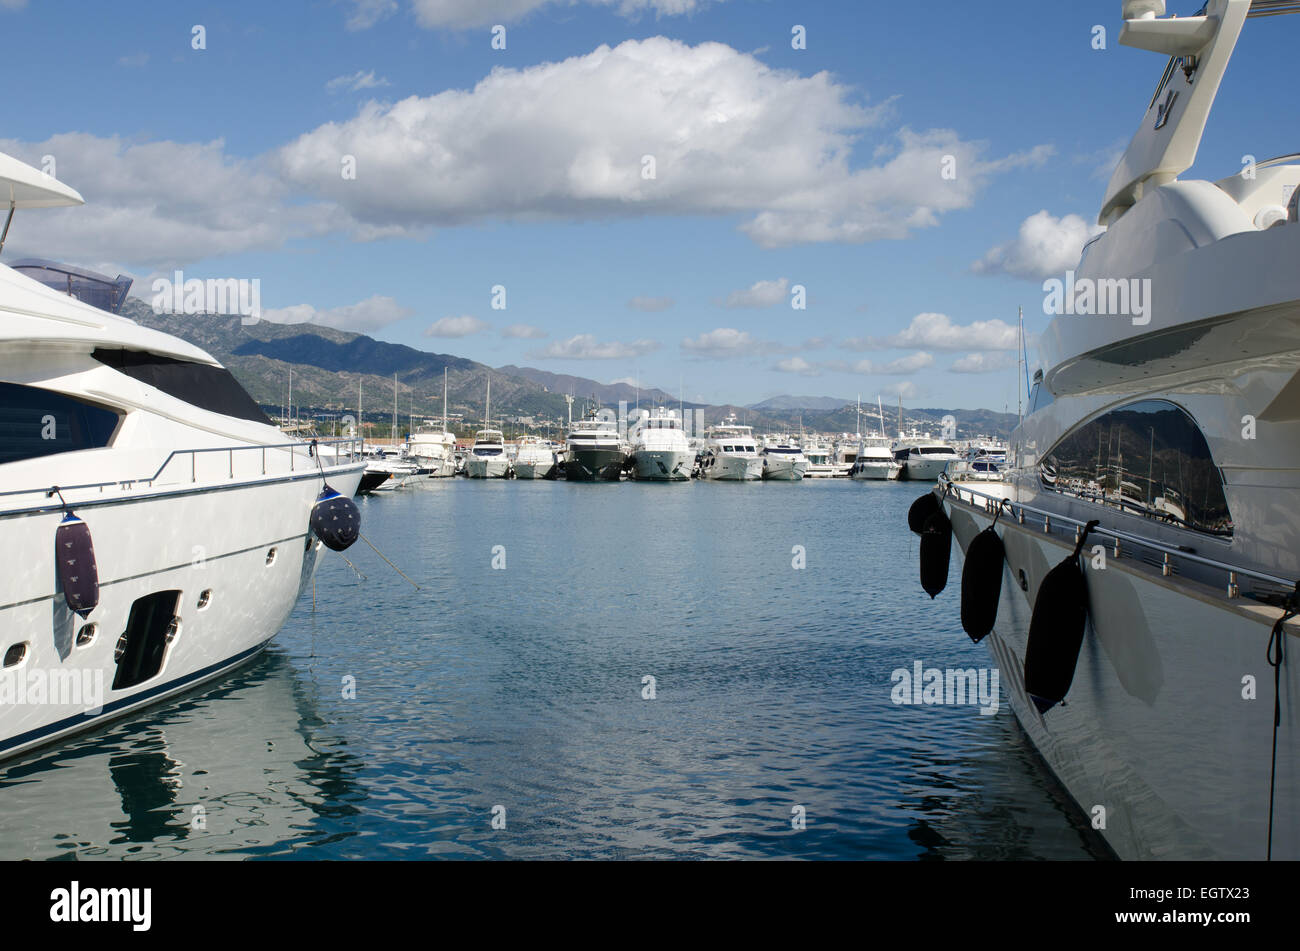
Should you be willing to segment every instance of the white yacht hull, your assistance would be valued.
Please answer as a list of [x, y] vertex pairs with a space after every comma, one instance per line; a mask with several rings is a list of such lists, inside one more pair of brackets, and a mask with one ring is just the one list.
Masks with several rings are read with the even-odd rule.
[[[1072, 685], [1065, 702], [1040, 715], [1024, 689], [1023, 668], [1033, 600], [1046, 573], [1071, 553], [1069, 541], [1005, 516], [998, 521], [1006, 552], [996, 627], [986, 639], [1014, 711], [1043, 758], [1090, 821], [1104, 808], [1105, 827], [1099, 830], [1116, 854], [1125, 859], [1263, 859], [1266, 851], [1273, 716], [1273, 672], [1265, 657], [1271, 627], [1280, 612], [1245, 600], [1233, 601], [1195, 593], [1188, 584], [1132, 559], [1110, 557], [1105, 569], [1094, 568], [1087, 549], [1082, 560], [1088, 585], [1090, 617]], [[1300, 667], [1284, 665], [1282, 723], [1279, 727], [1273, 858], [1300, 859], [1300, 763], [1291, 754], [1300, 735], [1300, 718], [1290, 698], [1300, 695]], [[960, 551], [993, 519], [981, 508], [945, 503]], [[1254, 678], [1257, 699], [1243, 699], [1244, 677]], [[1287, 650], [1300, 649], [1300, 640], [1293, 625]], [[1029, 591], [1017, 582], [1023, 570]], [[960, 584], [958, 569], [949, 584]]]
[[464, 474], [470, 478], [505, 478], [509, 471], [509, 462], [504, 456], [484, 457], [469, 455], [464, 459]]
[[901, 468], [897, 463], [887, 462], [864, 462], [860, 460], [851, 473], [851, 478], [860, 481], [874, 481], [897, 480], [900, 474]]
[[[8, 691], [0, 710], [0, 757], [12, 756], [122, 716], [218, 676], [257, 655], [278, 632], [313, 575], [321, 544], [310, 532], [309, 515], [321, 487], [321, 476], [309, 472], [253, 484], [172, 488], [124, 493], [123, 500], [90, 501], [73, 507], [91, 530], [100, 582], [100, 603], [85, 620], [69, 611], [53, 577], [54, 532], [63, 516], [58, 511], [3, 519], [11, 569], [0, 576], [0, 632], [6, 647], [25, 639], [28, 653], [21, 663], [0, 673], [0, 690]], [[175, 613], [180, 619], [179, 632], [165, 647], [159, 671], [135, 685], [114, 690], [115, 649], [137, 599], [170, 590], [179, 592]], [[357, 464], [328, 470], [328, 483], [345, 496], [355, 492], [363, 467]], [[92, 641], [78, 647], [78, 633], [91, 622], [98, 628]], [[210, 592], [207, 605], [199, 608], [200, 593]], [[44, 683], [43, 695], [33, 693], [33, 683]]]
[[417, 455], [414, 458], [417, 465], [422, 469], [427, 469], [427, 477], [432, 478], [452, 477], [456, 474], [455, 460], [451, 458], [443, 458]]
[[762, 460], [756, 456], [751, 457], [726, 455], [712, 456], [712, 464], [704, 467], [702, 471], [705, 479], [712, 481], [757, 481], [761, 479], [762, 471]]
[[941, 457], [909, 457], [904, 466], [906, 480], [917, 481], [936, 481], [946, 470], [949, 462], [956, 461], [954, 457], [939, 456]]
[[695, 452], [686, 450], [637, 450], [632, 457], [632, 470], [634, 479], [646, 481], [688, 481], [691, 476], [695, 458]]
[[548, 460], [522, 461], [516, 460], [514, 464], [514, 471], [516, 479], [549, 479], [554, 477], [557, 463], [555, 459]]
[[806, 459], [777, 458], [769, 456], [763, 459], [761, 474], [762, 479], [770, 481], [801, 481], [806, 475], [808, 468], [808, 463]]

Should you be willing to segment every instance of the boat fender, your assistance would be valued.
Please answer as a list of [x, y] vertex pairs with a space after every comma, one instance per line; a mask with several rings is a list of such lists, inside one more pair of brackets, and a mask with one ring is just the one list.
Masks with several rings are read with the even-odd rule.
[[360, 532], [360, 516], [358, 508], [353, 500], [342, 495], [326, 484], [314, 504], [310, 516], [310, 525], [315, 534], [331, 550], [340, 552], [345, 550], [355, 542]]
[[69, 510], [65, 510], [65, 517], [57, 527], [55, 541], [57, 573], [68, 608], [84, 619], [96, 608], [99, 602], [99, 583], [93, 542], [89, 528], [86, 523]]
[[1080, 553], [1088, 536], [1099, 522], [1089, 522], [1081, 533], [1073, 553], [1051, 570], [1040, 584], [1032, 613], [1025, 656], [1024, 682], [1026, 691], [1041, 715], [1063, 700], [1068, 692], [1076, 669], [1088, 615], [1088, 595], [1085, 577], [1079, 561]]
[[978, 643], [991, 632], [996, 621], [1005, 557], [1004, 544], [995, 529], [1002, 510], [1001, 502], [992, 524], [974, 537], [967, 547], [961, 582], [961, 625], [974, 642]]
[[920, 547], [920, 578], [923, 589], [934, 599], [946, 587], [950, 563], [952, 531], [949, 519], [941, 508], [926, 520], [921, 536]]
[[934, 492], [928, 492], [914, 501], [909, 509], [908, 516], [908, 524], [911, 531], [918, 535], [922, 534], [927, 520], [934, 514], [942, 510], [940, 503]]

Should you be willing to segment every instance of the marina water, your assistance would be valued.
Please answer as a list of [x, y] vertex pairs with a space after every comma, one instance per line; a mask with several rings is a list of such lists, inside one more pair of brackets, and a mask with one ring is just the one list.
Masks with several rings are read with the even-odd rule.
[[982, 715], [978, 704], [896, 704], [895, 670], [990, 668], [991, 658], [957, 624], [960, 561], [954, 559], [949, 588], [932, 603], [917, 583], [917, 543], [904, 514], [924, 485], [821, 480], [779, 484], [588, 484], [443, 479], [360, 500], [365, 535], [421, 588], [417, 591], [364, 544], [324, 560], [314, 587], [261, 659], [215, 684], [1, 768], [0, 858], [561, 858], [1084, 859], [1106, 857], [1105, 847], [1035, 757], [1004, 699], [995, 715]]

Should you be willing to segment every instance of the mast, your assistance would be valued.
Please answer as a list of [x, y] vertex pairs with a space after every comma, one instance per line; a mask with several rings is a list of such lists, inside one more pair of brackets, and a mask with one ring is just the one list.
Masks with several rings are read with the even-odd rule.
[[880, 394], [878, 392], [878, 410], [880, 421], [880, 434], [883, 439], [885, 436], [884, 428], [885, 424], [883, 414], [883, 407]]
[[392, 438], [392, 445], [396, 446], [397, 419], [398, 385], [397, 375], [395, 372], [394, 377], [394, 401], [393, 422], [391, 438]]
[[1023, 413], [1021, 395], [1019, 388], [1019, 381], [1021, 374], [1022, 357], [1024, 352], [1023, 347], [1023, 307], [1019, 308], [1018, 327], [1017, 368], [1017, 377], [1016, 384], [1018, 411], [1018, 421], [1023, 423]]
[[490, 372], [487, 378], [487, 393], [485, 403], [484, 430], [490, 428]]
[[362, 407], [362, 378], [359, 374], [358, 385], [358, 412], [357, 431], [361, 438], [362, 449], [364, 453], [364, 435]]
[[448, 411], [447, 406], [447, 369], [444, 365], [444, 402], [443, 425], [443, 433], [446, 434], [447, 430], [447, 415]]

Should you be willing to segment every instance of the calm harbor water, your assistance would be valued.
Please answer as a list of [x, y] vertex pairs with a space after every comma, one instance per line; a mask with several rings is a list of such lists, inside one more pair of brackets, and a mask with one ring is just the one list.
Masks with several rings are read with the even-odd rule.
[[[917, 539], [906, 530], [905, 512], [922, 486], [821, 481], [798, 484], [575, 484], [441, 480], [360, 501], [365, 535], [422, 588], [417, 592], [363, 543], [322, 563], [315, 585], [263, 658], [214, 685], [0, 769], [0, 858], [554, 858], [1087, 859], [1105, 856], [1104, 848], [1039, 764], [1005, 703], [993, 717], [972, 706], [901, 706], [891, 701], [891, 673], [899, 667], [988, 668], [990, 656], [961, 633], [956, 560], [949, 589], [932, 603], [917, 583]], [[804, 546], [806, 568], [792, 568], [794, 546]], [[791, 827], [795, 808], [802, 807], [807, 828]], [[643, 698], [645, 676], [654, 677], [654, 699]]]

